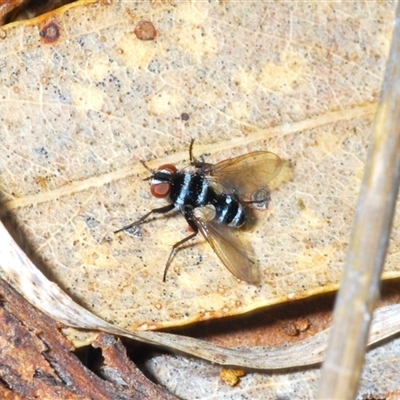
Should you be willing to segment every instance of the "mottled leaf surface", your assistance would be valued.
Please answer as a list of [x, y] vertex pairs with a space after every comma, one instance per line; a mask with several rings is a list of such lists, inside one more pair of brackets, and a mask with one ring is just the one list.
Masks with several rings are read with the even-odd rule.
[[[304, 3], [227, 2], [220, 3], [158, 2], [78, 3], [29, 21], [0, 28], [0, 152], [0, 196], [2, 216], [20, 230], [32, 254], [62, 288], [87, 309], [113, 323], [129, 329], [151, 329], [241, 313], [260, 307], [337, 289], [348, 240], [370, 134], [370, 130], [389, 46], [394, 8], [392, 3]], [[257, 224], [242, 235], [251, 244], [259, 261], [262, 285], [256, 286], [238, 281], [225, 269], [208, 244], [200, 237], [177, 254], [164, 284], [161, 277], [171, 246], [188, 234], [185, 220], [177, 214], [156, 218], [142, 227], [142, 238], [112, 232], [143, 215], [149, 209], [166, 204], [151, 197], [148, 183], [141, 180], [149, 175], [139, 161], [146, 160], [151, 169], [168, 162], [187, 167], [189, 141], [195, 139], [195, 155], [205, 154], [209, 163], [257, 150], [273, 151], [286, 162], [281, 174], [271, 184], [271, 201], [267, 210], [256, 212]], [[385, 277], [399, 276], [399, 223], [395, 223], [386, 268]]]

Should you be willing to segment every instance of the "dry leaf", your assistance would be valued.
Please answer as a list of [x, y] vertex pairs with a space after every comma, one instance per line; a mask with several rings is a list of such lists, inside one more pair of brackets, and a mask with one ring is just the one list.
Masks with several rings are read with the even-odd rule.
[[[28, 22], [3, 27], [0, 31], [0, 86], [2, 92], [0, 182], [3, 218], [7, 215], [18, 226], [36, 257], [41, 259], [55, 281], [86, 308], [110, 322], [129, 329], [152, 329], [241, 313], [267, 305], [335, 289], [340, 275], [367, 147], [370, 126], [383, 73], [392, 25], [393, 5], [387, 3], [343, 4], [320, 3], [306, 7], [267, 3], [104, 3], [77, 3]], [[186, 223], [180, 215], [156, 219], [142, 226], [142, 239], [124, 234], [113, 235], [113, 231], [161, 204], [150, 196], [148, 183], [141, 180], [148, 174], [138, 160], [145, 159], [151, 168], [167, 162], [187, 166], [189, 139], [195, 139], [195, 155], [208, 154], [207, 161], [214, 162], [254, 150], [269, 149], [286, 161], [287, 170], [274, 185], [268, 210], [257, 212], [258, 222], [254, 230], [243, 234], [250, 237], [260, 263], [262, 286], [238, 282], [222, 265], [201, 237], [175, 255], [166, 283], [162, 283], [163, 270], [171, 245], [186, 235]], [[399, 242], [394, 239], [388, 256], [385, 277], [399, 276]], [[142, 40], [137, 28], [149, 20], [157, 32], [152, 40]], [[398, 221], [391, 236], [398, 238]]]
[[[206, 359], [214, 363], [225, 365], [274, 370], [320, 363], [324, 355], [329, 328], [313, 336], [292, 345], [277, 346], [273, 348], [258, 346], [252, 347], [242, 346], [234, 348], [221, 347], [205, 341], [183, 336], [165, 333], [151, 332], [133, 332], [116, 327], [100, 319], [76, 303], [70, 298], [56, 285], [50, 282], [32, 263], [11, 238], [0, 222], [0, 242], [4, 248], [0, 254], [0, 270], [3, 275], [7, 276], [7, 280], [21, 292], [30, 303], [56, 320], [68, 326], [92, 330], [98, 330], [125, 337], [138, 341], [167, 348]], [[369, 343], [373, 344], [391, 336], [400, 331], [399, 305], [395, 305], [381, 308], [376, 311], [370, 333]], [[72, 341], [82, 343], [82, 338], [78, 335], [75, 339], [73, 331], [70, 335]]]
[[[304, 369], [287, 370], [275, 373], [248, 371], [245, 376], [240, 378], [239, 384], [234, 387], [221, 383], [220, 372], [220, 367], [200, 360], [189, 359], [185, 357], [170, 355], [162, 355], [154, 357], [146, 363], [147, 370], [158, 379], [158, 383], [166, 387], [179, 398], [188, 399], [199, 397], [206, 400], [210, 399], [237, 400], [246, 398], [257, 399], [274, 399], [279, 398], [286, 399], [307, 400], [316, 398], [320, 372], [319, 368], [315, 367]], [[386, 393], [398, 390], [399, 384], [399, 368], [400, 340], [396, 339], [367, 353], [364, 368], [356, 400], [364, 400], [369, 398], [378, 399], [386, 399]], [[366, 397], [373, 394], [381, 394], [376, 397]], [[185, 385], [180, 384], [185, 381]]]

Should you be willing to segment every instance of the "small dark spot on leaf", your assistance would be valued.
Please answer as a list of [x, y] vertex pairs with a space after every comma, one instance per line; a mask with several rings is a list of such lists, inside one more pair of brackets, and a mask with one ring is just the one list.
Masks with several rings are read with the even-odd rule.
[[43, 158], [48, 158], [49, 154], [49, 153], [45, 147], [37, 147], [39, 148], [35, 148], [34, 151], [41, 156], [45, 157]]
[[94, 228], [100, 224], [100, 222], [95, 218], [91, 216], [86, 216], [85, 220], [89, 228]]
[[42, 28], [42, 29], [39, 33], [45, 43], [53, 43], [57, 41], [59, 39], [60, 35], [60, 27], [54, 22], [50, 22]]
[[298, 205], [301, 210], [305, 210], [306, 208], [305, 204], [302, 198], [298, 198], [297, 201], [297, 203]]
[[148, 21], [139, 21], [134, 30], [134, 32], [136, 36], [139, 40], [154, 40], [157, 35], [157, 32], [152, 22]]
[[188, 121], [190, 117], [189, 114], [185, 113], [182, 113], [181, 115], [181, 119], [184, 121]]

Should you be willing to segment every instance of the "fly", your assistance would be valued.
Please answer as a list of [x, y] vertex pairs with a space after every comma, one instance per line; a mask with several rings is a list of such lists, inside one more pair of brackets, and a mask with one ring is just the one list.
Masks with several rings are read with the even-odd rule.
[[[150, 192], [155, 198], [164, 198], [170, 203], [162, 207], [151, 210], [136, 221], [119, 229], [115, 233], [139, 227], [152, 213], [166, 213], [177, 208], [185, 218], [193, 232], [173, 245], [164, 269], [163, 280], [165, 282], [168, 269], [175, 254], [180, 246], [196, 236], [200, 231], [228, 270], [239, 279], [252, 283], [259, 283], [259, 274], [255, 264], [242, 244], [238, 234], [239, 228], [243, 227], [248, 219], [248, 213], [247, 206], [253, 202], [261, 203], [264, 199], [249, 200], [250, 195], [264, 186], [277, 176], [281, 169], [282, 163], [281, 159], [273, 153], [264, 151], [257, 151], [222, 161], [216, 164], [205, 163], [194, 158], [192, 152], [194, 140], [192, 140], [189, 149], [190, 163], [195, 171], [179, 170], [172, 164], [161, 165], [157, 170], [152, 170], [142, 161], [143, 166], [151, 172], [151, 176], [144, 180], [151, 180]], [[267, 198], [270, 192], [265, 191]]]

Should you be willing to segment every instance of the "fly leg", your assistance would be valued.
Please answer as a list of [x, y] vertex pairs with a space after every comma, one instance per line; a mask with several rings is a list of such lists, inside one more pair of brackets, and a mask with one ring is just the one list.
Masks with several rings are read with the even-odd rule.
[[163, 282], [165, 282], [168, 269], [171, 263], [173, 258], [178, 250], [179, 247], [196, 236], [198, 233], [198, 228], [194, 221], [193, 220], [193, 208], [191, 207], [186, 207], [182, 212], [191, 229], [193, 230], [193, 233], [186, 237], [181, 240], [173, 245], [166, 264], [164, 271], [163, 278]]
[[144, 222], [151, 214], [156, 213], [166, 213], [170, 211], [175, 207], [174, 204], [169, 204], [166, 206], [155, 209], [152, 210], [146, 214], [136, 221], [117, 230], [113, 232], [116, 233], [138, 226]]
[[193, 149], [194, 139], [192, 139], [190, 143], [189, 151], [190, 163], [193, 166], [197, 168], [199, 168], [205, 171], [211, 169], [213, 165], [214, 164], [206, 163], [204, 160], [203, 156], [199, 157], [203, 160], [200, 161], [196, 159], [193, 155]]

